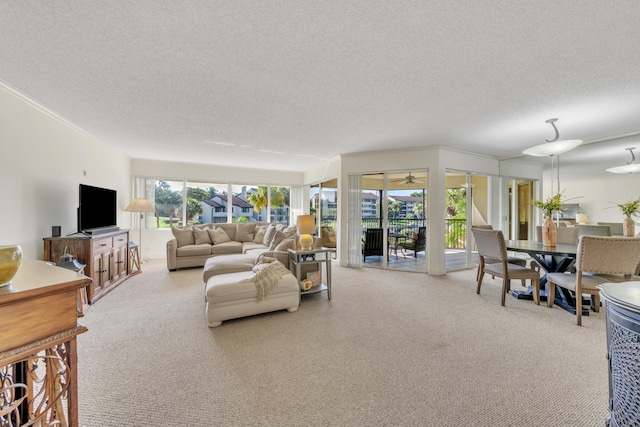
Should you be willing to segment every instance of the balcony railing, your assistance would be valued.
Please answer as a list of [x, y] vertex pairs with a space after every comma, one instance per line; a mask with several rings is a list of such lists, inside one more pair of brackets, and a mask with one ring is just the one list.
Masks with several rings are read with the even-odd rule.
[[[466, 244], [466, 218], [447, 218], [445, 221], [445, 247], [448, 249], [464, 249]], [[426, 220], [413, 218], [395, 218], [389, 220], [389, 228], [394, 232], [398, 232], [403, 229], [409, 228], [417, 231], [419, 226], [426, 226]], [[367, 217], [362, 219], [362, 224], [363, 232], [368, 228], [380, 228], [382, 223], [380, 217]], [[329, 225], [329, 220], [326, 224], [323, 217], [323, 225]], [[331, 224], [335, 228], [335, 218]]]

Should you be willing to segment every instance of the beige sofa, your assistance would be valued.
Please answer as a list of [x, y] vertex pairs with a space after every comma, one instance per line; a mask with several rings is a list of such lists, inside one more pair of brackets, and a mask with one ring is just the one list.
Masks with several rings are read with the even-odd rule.
[[[220, 224], [203, 224], [185, 227], [173, 227], [172, 232], [175, 238], [167, 242], [167, 268], [171, 271], [181, 268], [196, 267], [203, 267], [207, 259], [223, 255], [238, 254], [246, 254], [254, 261], [263, 253], [267, 251], [277, 251], [286, 252], [288, 248], [295, 248], [298, 240], [296, 226], [289, 227], [276, 223], [222, 223]], [[321, 246], [321, 239], [314, 237], [314, 246]]]

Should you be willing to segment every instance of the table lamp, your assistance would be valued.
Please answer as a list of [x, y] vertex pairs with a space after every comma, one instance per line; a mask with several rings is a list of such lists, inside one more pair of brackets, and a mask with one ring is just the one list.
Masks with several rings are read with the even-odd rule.
[[576, 219], [575, 217], [576, 224], [584, 225], [587, 224], [588, 218], [589, 217], [585, 214], [583, 213], [579, 213], [577, 214], [576, 215]]
[[313, 245], [313, 239], [312, 235], [315, 230], [315, 219], [314, 215], [299, 215], [297, 218], [297, 231], [300, 236], [299, 241], [302, 250], [310, 250]]
[[152, 204], [148, 199], [142, 198], [134, 198], [128, 206], [123, 210], [127, 212], [140, 213], [139, 236], [139, 245], [141, 253], [142, 249], [141, 235], [142, 225], [144, 221], [144, 212], [155, 212], [155, 209]]

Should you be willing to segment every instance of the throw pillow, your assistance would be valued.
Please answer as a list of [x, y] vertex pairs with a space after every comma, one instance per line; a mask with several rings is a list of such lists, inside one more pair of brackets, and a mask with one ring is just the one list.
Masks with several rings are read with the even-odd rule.
[[172, 232], [174, 236], [177, 241], [177, 246], [180, 247], [191, 244], [195, 244], [195, 238], [194, 240], [193, 230], [188, 226], [184, 227], [172, 227]]
[[274, 250], [281, 241], [286, 238], [286, 235], [281, 231], [276, 231], [273, 238], [270, 243], [269, 246], [269, 250]]
[[271, 223], [266, 229], [262, 243], [268, 247], [270, 246], [272, 240], [275, 235], [276, 231], [276, 227], [274, 223]]
[[235, 241], [242, 242], [251, 242], [253, 241], [256, 225], [252, 223], [237, 223]]
[[296, 241], [292, 238], [285, 238], [275, 247], [274, 251], [286, 251], [289, 249], [296, 249]]
[[264, 237], [267, 227], [267, 225], [259, 225], [261, 226], [256, 226], [255, 230], [254, 239], [254, 243], [263, 243], [264, 239]]
[[282, 231], [286, 236], [287, 237], [292, 237], [296, 236], [297, 232], [297, 227], [295, 226], [288, 226], [290, 227], [285, 227]]
[[202, 244], [210, 244], [213, 242], [212, 241], [207, 230], [209, 229], [199, 229], [195, 227], [194, 227], [193, 231], [193, 235], [195, 240], [195, 244], [197, 245]]
[[214, 229], [208, 229], [207, 232], [208, 232], [210, 237], [213, 242], [213, 244], [218, 244], [227, 242], [231, 241], [231, 240], [225, 231], [221, 228], [216, 228]]

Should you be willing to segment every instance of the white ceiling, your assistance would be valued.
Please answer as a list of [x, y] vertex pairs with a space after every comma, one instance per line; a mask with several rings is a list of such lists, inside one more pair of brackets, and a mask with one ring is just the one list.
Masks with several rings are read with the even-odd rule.
[[[439, 145], [505, 158], [519, 156], [522, 150], [554, 137], [553, 128], [544, 121], [557, 116], [561, 139], [583, 139], [588, 142], [640, 132], [640, 8], [634, 0], [440, 1], [345, 0], [195, 1], [138, 0], [134, 1], [4, 0], [0, 1], [0, 80], [44, 105], [76, 125], [135, 158], [232, 165], [298, 171], [342, 153], [427, 145]], [[624, 147], [636, 140], [632, 138], [606, 151], [613, 167], [628, 160]]]

